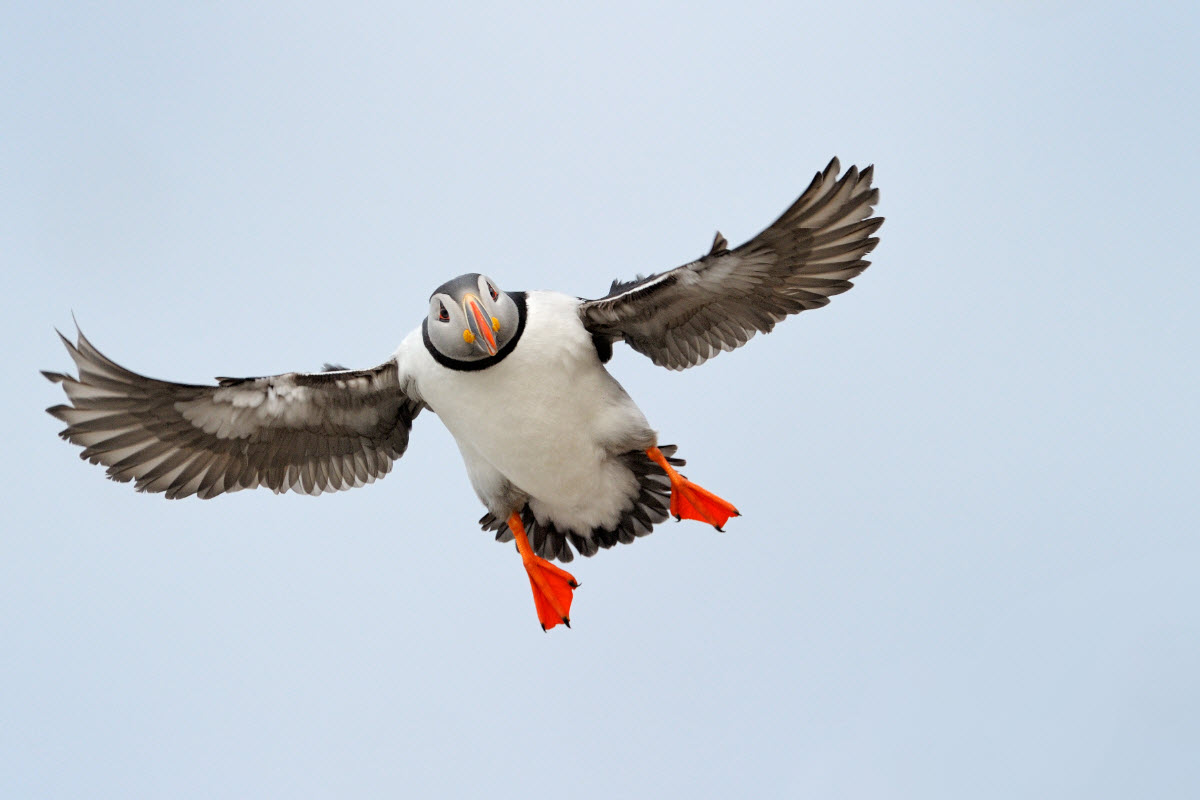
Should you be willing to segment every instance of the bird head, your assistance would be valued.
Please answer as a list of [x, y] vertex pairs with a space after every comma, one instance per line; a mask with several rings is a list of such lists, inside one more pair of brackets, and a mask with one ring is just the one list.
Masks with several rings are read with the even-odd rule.
[[517, 334], [520, 318], [518, 306], [510, 296], [499, 289], [491, 278], [477, 273], [469, 273], [458, 277], [437, 288], [431, 296], [426, 328], [430, 343], [441, 354], [454, 361], [476, 361], [494, 356]]

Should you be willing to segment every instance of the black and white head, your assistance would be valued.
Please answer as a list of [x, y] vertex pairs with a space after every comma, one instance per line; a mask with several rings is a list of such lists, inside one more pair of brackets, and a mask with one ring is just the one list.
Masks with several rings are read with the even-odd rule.
[[523, 327], [523, 294], [511, 295], [499, 289], [491, 278], [477, 273], [469, 273], [458, 277], [439, 286], [431, 296], [429, 312], [424, 327], [426, 345], [438, 361], [468, 368], [490, 364], [507, 354]]

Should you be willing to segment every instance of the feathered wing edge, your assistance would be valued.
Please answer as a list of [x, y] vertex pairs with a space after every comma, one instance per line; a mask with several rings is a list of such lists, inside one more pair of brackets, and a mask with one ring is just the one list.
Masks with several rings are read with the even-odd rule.
[[156, 380], [125, 369], [101, 354], [80, 331], [75, 344], [59, 333], [80, 374], [43, 371], [43, 376], [62, 386], [70, 403], [46, 409], [50, 414], [68, 425], [59, 436], [84, 448], [80, 458], [106, 466], [109, 479], [134, 482], [139, 491], [165, 493], [168, 498], [196, 495], [202, 498], [262, 486], [277, 492], [316, 494], [362, 486], [388, 473], [394, 460], [405, 452], [412, 423], [423, 405], [402, 392], [396, 363], [391, 360], [373, 369], [286, 374], [259, 378], [221, 378], [216, 386], [189, 385]]
[[627, 282], [615, 281], [608, 296], [580, 303], [580, 316], [588, 330], [611, 341], [623, 340], [659, 365], [678, 370], [697, 365], [719, 353], [742, 346], [756, 333], [772, 331], [774, 325], [789, 315], [828, 304], [830, 297], [852, 288], [851, 280], [870, 265], [863, 257], [879, 243], [873, 235], [883, 222], [882, 217], [869, 217], [880, 193], [872, 186], [873, 166], [860, 171], [852, 165], [839, 180], [840, 164], [835, 157], [823, 172], [818, 172], [807, 189], [778, 219], [752, 239], [732, 250], [718, 232], [708, 255], [676, 269]]

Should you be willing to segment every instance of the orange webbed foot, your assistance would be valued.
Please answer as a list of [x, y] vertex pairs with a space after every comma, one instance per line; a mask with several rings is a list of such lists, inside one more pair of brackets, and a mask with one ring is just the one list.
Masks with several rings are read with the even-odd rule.
[[548, 630], [561, 623], [570, 628], [569, 614], [574, 591], [579, 585], [572, 575], [544, 559], [534, 556], [532, 560], [525, 563], [525, 567], [529, 576], [539, 622], [544, 630]]
[[729, 518], [740, 515], [735, 506], [705, 489], [681, 477], [679, 484], [673, 484], [670, 505], [670, 513], [678, 519], [688, 519], [706, 522], [721, 531]]
[[671, 466], [658, 448], [654, 447], [646, 451], [648, 456], [663, 469], [671, 483], [670, 514], [677, 519], [688, 519], [706, 522], [721, 532], [730, 517], [741, 516], [734, 505], [683, 477]]
[[570, 628], [569, 616], [574, 591], [579, 585], [572, 575], [548, 561], [534, 554], [519, 514], [513, 512], [508, 519], [508, 525], [513, 534], [530, 581], [538, 617], [543, 630], [548, 630], [561, 623]]

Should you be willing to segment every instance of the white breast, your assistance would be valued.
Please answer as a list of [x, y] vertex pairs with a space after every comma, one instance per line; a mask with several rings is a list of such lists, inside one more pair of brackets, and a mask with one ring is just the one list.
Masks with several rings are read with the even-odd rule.
[[402, 372], [412, 376], [418, 393], [438, 415], [459, 444], [476, 492], [493, 513], [504, 514], [516, 509], [494, 508], [498, 475], [531, 497], [531, 507], [537, 517], [554, 519], [556, 525], [582, 533], [614, 523], [636, 492], [636, 478], [612, 455], [653, 444], [654, 434], [641, 411], [600, 363], [590, 336], [578, 319], [579, 299], [551, 292], [531, 292], [526, 296], [528, 316], [524, 332], [514, 351], [499, 363], [480, 371], [456, 371], [438, 365], [424, 348], [419, 329], [405, 340], [397, 354]]

